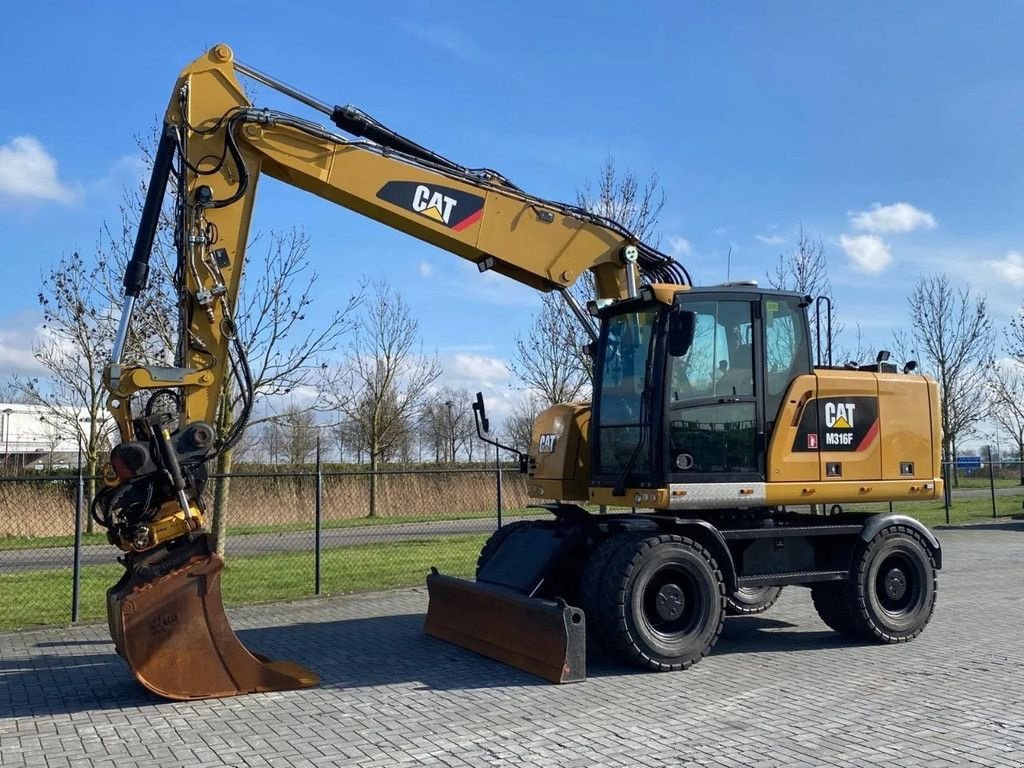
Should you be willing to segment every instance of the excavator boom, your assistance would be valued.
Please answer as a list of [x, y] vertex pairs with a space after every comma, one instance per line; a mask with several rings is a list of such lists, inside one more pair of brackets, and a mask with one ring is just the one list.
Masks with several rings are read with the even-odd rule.
[[[540, 291], [559, 291], [593, 335], [591, 321], [566, 291], [584, 272], [592, 272], [599, 298], [620, 299], [637, 295], [637, 282], [688, 283], [686, 270], [612, 220], [578, 207], [529, 195], [496, 171], [466, 168], [394, 132], [355, 107], [332, 107], [235, 60], [230, 47], [220, 44], [181, 71], [168, 106], [133, 254], [126, 268], [124, 305], [104, 381], [122, 442], [111, 451], [109, 481], [94, 503], [95, 516], [124, 554], [125, 576], [108, 594], [108, 616], [115, 645], [145, 687], [167, 698], [199, 698], [314, 685], [317, 676], [295, 665], [269, 661], [248, 652], [231, 632], [220, 600], [220, 561], [206, 527], [202, 493], [208, 477], [207, 465], [239, 440], [253, 405], [255, 388], [238, 333], [236, 311], [257, 184], [264, 174], [370, 218]], [[171, 367], [128, 364], [123, 359], [132, 339], [135, 302], [147, 285], [150, 255], [168, 191], [172, 194], [177, 261], [174, 274], [179, 314], [179, 340]], [[582, 614], [556, 605], [551, 611], [510, 596], [525, 612], [494, 610], [494, 617], [534, 614], [549, 617], [551, 657], [533, 661], [563, 680], [579, 675]], [[252, 106], [237, 75], [246, 75], [328, 116], [347, 138], [301, 117]], [[507, 634], [500, 625], [480, 628], [476, 649], [506, 660], [525, 657], [518, 648], [500, 647]], [[242, 401], [233, 426], [223, 435], [214, 429], [227, 387], [236, 386]], [[444, 625], [442, 602], [458, 602], [459, 583], [444, 582], [445, 598], [433, 599], [428, 629]], [[468, 590], [463, 597], [491, 605], [504, 599], [500, 590]], [[519, 645], [530, 645], [529, 627], [520, 630]]]

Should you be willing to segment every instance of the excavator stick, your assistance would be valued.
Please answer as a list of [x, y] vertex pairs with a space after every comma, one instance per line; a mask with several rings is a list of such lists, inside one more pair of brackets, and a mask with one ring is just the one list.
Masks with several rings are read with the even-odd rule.
[[296, 663], [269, 660], [251, 653], [241, 643], [229, 625], [222, 603], [220, 577], [224, 560], [210, 549], [209, 534], [202, 533], [197, 540], [176, 550], [157, 563], [129, 563], [124, 578], [107, 593], [108, 621], [117, 652], [128, 664], [139, 683], [155, 694], [175, 701], [223, 697], [250, 693], [297, 689], [317, 685], [318, 676]]
[[427, 576], [429, 603], [424, 629], [425, 633], [556, 683], [580, 682], [586, 679], [585, 622], [583, 611], [563, 602], [530, 597], [510, 588], [494, 584], [467, 581], [435, 573]]

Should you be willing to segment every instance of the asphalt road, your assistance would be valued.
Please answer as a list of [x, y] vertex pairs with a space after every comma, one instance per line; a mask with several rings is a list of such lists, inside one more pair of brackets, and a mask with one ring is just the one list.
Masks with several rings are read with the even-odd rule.
[[[364, 544], [411, 540], [432, 537], [491, 532], [497, 527], [494, 518], [391, 524], [325, 529], [321, 532], [324, 549]], [[312, 529], [289, 532], [233, 535], [227, 539], [226, 556], [265, 554], [299, 551], [310, 552], [314, 550], [315, 538]], [[5, 573], [70, 567], [73, 561], [73, 547], [56, 547], [42, 549], [0, 550], [0, 572]], [[122, 553], [111, 545], [90, 545], [82, 548], [82, 565], [113, 564]]]

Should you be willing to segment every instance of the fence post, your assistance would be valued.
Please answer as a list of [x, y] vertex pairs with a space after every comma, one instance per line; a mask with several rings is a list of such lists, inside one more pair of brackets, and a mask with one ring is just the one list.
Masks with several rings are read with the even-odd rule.
[[321, 592], [321, 558], [322, 536], [322, 477], [321, 454], [321, 440], [318, 434], [316, 444], [316, 452], [315, 456], [316, 466], [315, 491], [315, 556], [314, 593], [319, 596]]
[[950, 525], [950, 499], [951, 495], [950, 480], [949, 463], [945, 462], [941, 466], [944, 479], [944, 493], [943, 493], [945, 512], [946, 525]]
[[992, 513], [993, 520], [997, 517], [996, 500], [994, 482], [994, 468], [993, 464], [991, 447], [989, 444], [988, 449], [988, 459]]
[[81, 445], [79, 445], [77, 472], [73, 557], [72, 581], [71, 623], [77, 623], [80, 615], [80, 579], [82, 543], [82, 533], [84, 490], [84, 479], [83, 475]]
[[501, 528], [503, 524], [502, 520], [503, 512], [503, 489], [502, 472], [499, 449], [495, 446], [496, 462], [496, 490], [497, 512], [497, 527]]

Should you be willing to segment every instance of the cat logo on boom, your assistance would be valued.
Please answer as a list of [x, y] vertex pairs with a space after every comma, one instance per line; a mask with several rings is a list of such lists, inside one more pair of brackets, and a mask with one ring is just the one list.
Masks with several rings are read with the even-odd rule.
[[409, 181], [389, 181], [377, 193], [378, 198], [409, 211], [414, 212], [456, 231], [462, 231], [481, 218], [485, 198], [447, 187]]

